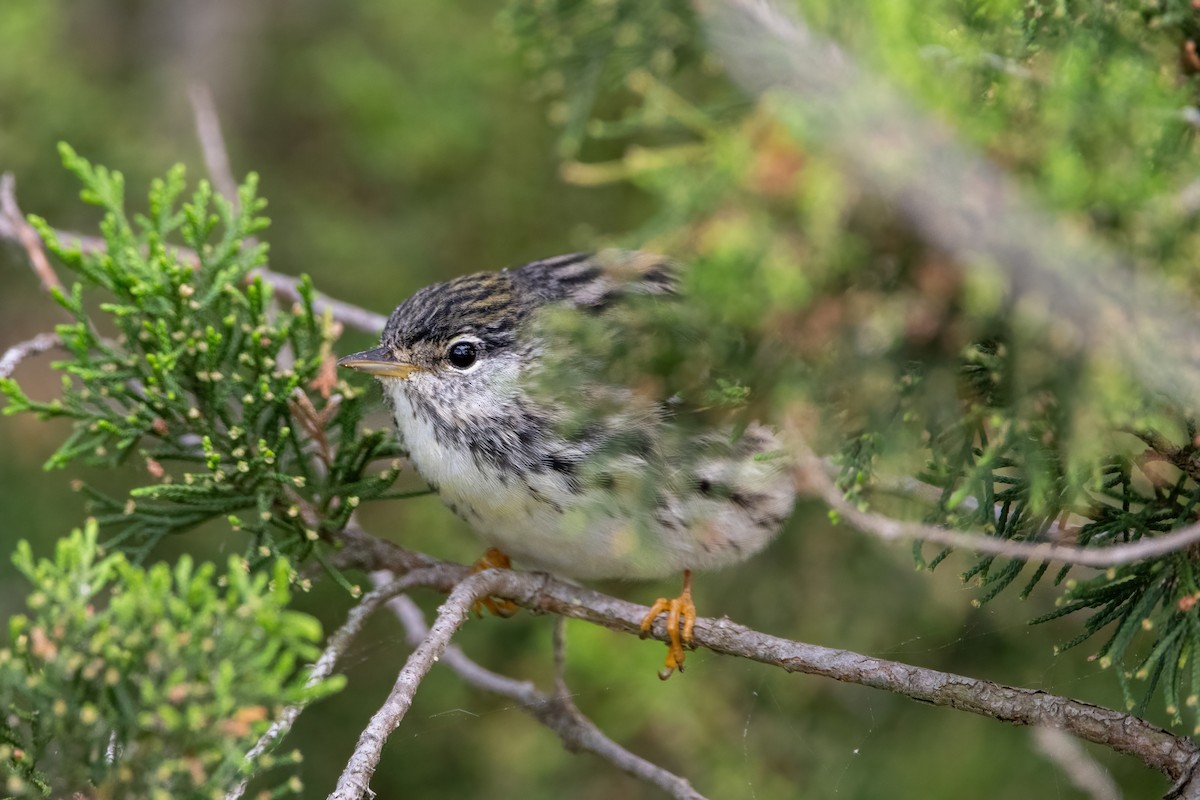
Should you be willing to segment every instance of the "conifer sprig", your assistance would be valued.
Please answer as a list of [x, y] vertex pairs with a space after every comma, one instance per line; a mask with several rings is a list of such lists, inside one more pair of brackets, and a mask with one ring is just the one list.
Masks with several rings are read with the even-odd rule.
[[63, 374], [61, 396], [47, 401], [32, 400], [13, 379], [0, 382], [8, 414], [24, 412], [73, 420], [71, 433], [46, 465], [53, 469], [76, 461], [103, 467], [140, 462], [150, 480], [119, 498], [82, 484], [97, 520], [113, 542], [144, 553], [164, 536], [219, 518], [252, 535], [253, 558], [302, 557], [344, 524], [360, 502], [385, 494], [399, 473], [396, 461], [381, 469], [379, 461], [398, 454], [389, 433], [362, 429], [363, 391], [337, 378], [332, 347], [341, 326], [314, 310], [312, 282], [303, 279], [296, 305], [282, 309], [273, 301], [271, 287], [253, 274], [266, 258], [267, 246], [256, 238], [268, 225], [254, 174], [241, 186], [236, 204], [219, 195], [203, 180], [186, 200], [185, 170], [179, 165], [151, 186], [146, 214], [127, 213], [123, 175], [89, 162], [62, 144], [63, 162], [83, 183], [82, 199], [104, 210], [100, 226], [107, 248], [93, 252], [63, 243], [44, 219], [30, 219], [53, 253], [76, 277], [70, 288], [53, 296], [73, 319], [56, 330], [70, 357], [53, 364]]
[[[13, 617], [0, 647], [0, 763], [6, 772], [5, 795], [23, 798], [66, 796], [81, 790], [89, 796], [164, 798], [221, 796], [249, 768], [244, 758], [284, 705], [307, 703], [341, 689], [341, 676], [308, 685], [302, 665], [316, 659], [322, 634], [316, 618], [289, 609], [291, 569], [283, 559], [253, 574], [238, 556], [222, 571], [184, 556], [173, 566], [161, 562], [147, 569], [130, 563], [124, 555], [102, 550], [94, 523], [57, 542], [54, 559], [35, 559], [28, 544], [21, 542], [13, 559], [20, 573], [33, 585], [25, 614]], [[299, 753], [267, 758], [253, 765], [257, 769], [296, 763]], [[295, 777], [284, 779], [271, 797], [297, 794], [301, 786]]]

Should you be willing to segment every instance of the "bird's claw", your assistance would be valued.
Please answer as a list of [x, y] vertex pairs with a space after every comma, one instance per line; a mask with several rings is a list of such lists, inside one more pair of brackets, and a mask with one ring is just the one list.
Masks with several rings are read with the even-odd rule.
[[[515, 603], [506, 599], [490, 597], [484, 597], [474, 602], [472, 609], [476, 616], [482, 616], [484, 607], [494, 615], [503, 618], [513, 617], [520, 607]], [[508, 555], [494, 547], [489, 549], [472, 565], [472, 572], [479, 572], [489, 569], [511, 569], [511, 561]]]
[[691, 593], [691, 579], [690, 570], [684, 573], [684, 586], [680, 596], [673, 598], [658, 598], [642, 621], [640, 627], [642, 639], [648, 636], [655, 620], [660, 614], [667, 613], [666, 630], [668, 638], [668, 651], [663, 669], [658, 672], [660, 680], [667, 680], [675, 671], [684, 672], [685, 646], [690, 647], [692, 643], [696, 612]]

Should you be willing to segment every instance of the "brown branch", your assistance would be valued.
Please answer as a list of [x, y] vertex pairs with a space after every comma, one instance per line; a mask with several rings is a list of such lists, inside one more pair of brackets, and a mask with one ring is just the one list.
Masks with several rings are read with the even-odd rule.
[[1056, 561], [1066, 564], [1103, 568], [1159, 557], [1182, 550], [1200, 542], [1200, 522], [1189, 525], [1166, 534], [1133, 542], [1101, 547], [1084, 547], [1045, 542], [1025, 542], [1002, 539], [979, 532], [965, 532], [922, 523], [899, 520], [860, 508], [848, 499], [829, 476], [822, 461], [794, 437], [792, 445], [796, 454], [796, 478], [798, 490], [803, 494], [820, 498], [846, 522], [855, 528], [886, 541], [922, 540], [950, 547], [1032, 561]]
[[[1200, 748], [1187, 737], [1179, 736], [1133, 715], [1038, 690], [1005, 685], [841, 650], [793, 641], [761, 633], [725, 619], [698, 619], [694, 631], [695, 646], [781, 668], [787, 671], [817, 675], [888, 691], [930, 704], [949, 707], [1017, 725], [1059, 728], [1078, 738], [1134, 757], [1176, 782], [1168, 797], [1200, 798], [1200, 779], [1195, 768], [1200, 761]], [[623, 633], [638, 634], [647, 608], [541, 574], [495, 569], [473, 575], [468, 567], [438, 561], [377, 539], [353, 557], [343, 553], [343, 563], [404, 572], [410, 564], [423, 564], [423, 585], [452, 594], [439, 617], [441, 628], [424, 641], [424, 653], [414, 654], [402, 675], [404, 693], [416, 689], [410, 680], [440, 652], [473, 598], [480, 593], [509, 599], [530, 611], [580, 619]], [[362, 737], [376, 755], [390, 724], [400, 720], [392, 709]], [[650, 632], [659, 641], [666, 641], [665, 623], [660, 618]], [[360, 769], [355, 790], [366, 790]], [[347, 798], [361, 795], [345, 793], [334, 797]], [[359, 549], [355, 543], [345, 549]]]
[[[383, 583], [366, 595], [349, 613], [345, 622], [329, 637], [324, 650], [309, 672], [305, 687], [312, 687], [329, 677], [337, 663], [353, 640], [359, 635], [369, 617], [382, 605], [409, 588], [420, 584], [425, 577], [419, 570]], [[252, 764], [274, 746], [291, 728], [303, 709], [302, 704], [285, 707], [279, 717], [261, 737], [245, 758], [247, 764]], [[248, 775], [225, 795], [226, 800], [237, 800], [243, 796], [250, 779]]]
[[[510, 699], [522, 709], [557, 735], [570, 752], [591, 752], [635, 778], [658, 787], [671, 796], [683, 800], [702, 800], [702, 796], [686, 780], [628, 751], [608, 737], [574, 705], [562, 682], [560, 666], [562, 616], [555, 619], [556, 690], [554, 696], [540, 691], [530, 682], [517, 680], [486, 669], [470, 659], [454, 644], [447, 647], [441, 660], [466, 683], [478, 689]], [[409, 597], [401, 595], [387, 604], [405, 628], [409, 642], [416, 647], [429, 632], [423, 613]], [[373, 580], [391, 573], [373, 572]]]
[[1175, 445], [1160, 433], [1152, 429], [1138, 429], [1126, 427], [1121, 430], [1134, 436], [1150, 449], [1143, 455], [1150, 460], [1157, 460], [1171, 464], [1195, 481], [1200, 483], [1200, 455], [1194, 442], [1184, 446]]
[[0, 178], [0, 236], [17, 242], [24, 248], [31, 266], [38, 277], [43, 290], [48, 292], [54, 289], [62, 290], [61, 283], [51, 266], [45, 252], [40, 238], [35, 230], [29, 225], [16, 202], [15, 191], [16, 184], [15, 177], [10, 173], [4, 173]]
[[[363, 332], [378, 335], [383, 329], [387, 321], [387, 316], [372, 312], [350, 303], [333, 298], [323, 293], [313, 290], [313, 303], [315, 311], [319, 314], [329, 313], [334, 319], [347, 326]], [[295, 303], [300, 301], [299, 278], [271, 271], [261, 267], [252, 274], [260, 277], [274, 289], [276, 295]]]
[[476, 602], [499, 591], [505, 582], [505, 574], [497, 570], [485, 570], [471, 575], [458, 583], [440, 609], [434, 624], [402, 668], [388, 697], [363, 731], [330, 799], [335, 800], [358, 800], [365, 795], [375, 796], [369, 791], [369, 782], [378, 764], [386, 738], [400, 724], [411, 705], [421, 681], [444, 652], [452, 636], [466, 620]]
[[[347, 302], [338, 300], [318, 291], [313, 291], [314, 310], [319, 314], [329, 313], [333, 318], [347, 326], [366, 333], [379, 334], [387, 322], [387, 317]], [[300, 278], [275, 272], [262, 266], [251, 274], [257, 276], [272, 287], [276, 295], [293, 303], [299, 302], [301, 298], [299, 290]], [[101, 237], [88, 236], [69, 231], [56, 230], [55, 234], [66, 244], [77, 246], [84, 252], [102, 252], [105, 248], [105, 242]], [[174, 248], [182, 262], [196, 266], [200, 262], [195, 252], [187, 248]]]
[[[190, 86], [189, 91], [198, 136], [207, 170], [214, 185], [237, 209], [238, 203], [237, 184], [233, 177], [227, 150], [213, 96], [207, 85], [197, 83]], [[352, 327], [370, 333], [379, 333], [387, 322], [385, 317], [319, 293], [314, 293], [314, 306], [319, 314], [330, 313], [334, 319]], [[300, 302], [299, 279], [261, 268], [251, 274], [260, 277], [274, 289], [277, 296], [293, 303]]]
[[1060, 769], [1070, 782], [1074, 786], [1093, 800], [1120, 800], [1121, 793], [1111, 775], [1083, 749], [1079, 742], [1060, 730], [1049, 728], [1034, 728], [1033, 736], [1038, 752]]
[[7, 349], [0, 358], [0, 378], [9, 378], [24, 359], [51, 350], [60, 345], [61, 341], [57, 334], [51, 333], [42, 333], [30, 339], [12, 346]]
[[211, 180], [217, 191], [227, 199], [237, 210], [239, 201], [237, 184], [233, 177], [230, 162], [212, 93], [207, 84], [197, 82], [189, 85], [188, 91], [198, 138], [205, 164]]

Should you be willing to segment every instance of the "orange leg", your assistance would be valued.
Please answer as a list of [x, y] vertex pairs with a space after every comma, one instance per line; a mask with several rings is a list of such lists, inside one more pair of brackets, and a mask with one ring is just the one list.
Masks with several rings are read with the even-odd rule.
[[[487, 608], [493, 615], [505, 618], [511, 617], [519, 610], [519, 606], [508, 600], [497, 598], [488, 597], [477, 600], [473, 607], [474, 613], [478, 616], [482, 616], [482, 609]], [[479, 572], [489, 569], [511, 569], [511, 559], [502, 551], [494, 547], [488, 549], [481, 558], [476, 561], [472, 568], [472, 572]]]
[[663, 669], [658, 672], [660, 679], [665, 680], [677, 670], [684, 671], [685, 645], [690, 646], [692, 642], [696, 613], [691, 593], [691, 570], [685, 570], [683, 576], [683, 590], [677, 598], [658, 598], [641, 622], [641, 634], [644, 639], [650, 632], [655, 619], [665, 611], [667, 615], [666, 630], [668, 637], [668, 652]]

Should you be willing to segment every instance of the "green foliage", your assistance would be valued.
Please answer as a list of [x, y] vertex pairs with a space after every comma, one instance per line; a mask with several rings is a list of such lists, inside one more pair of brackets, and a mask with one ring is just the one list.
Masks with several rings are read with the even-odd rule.
[[[107, 554], [98, 545], [95, 524], [58, 542], [53, 560], [35, 560], [27, 543], [21, 542], [13, 561], [35, 590], [27, 599], [28, 613], [9, 619], [6, 645], [0, 652], [0, 759], [7, 775], [4, 792], [13, 797], [69, 796], [73, 791], [100, 797], [221, 797], [242, 777], [246, 754], [286, 704], [304, 704], [341, 689], [340, 678], [307, 686], [301, 665], [316, 658], [322, 629], [314, 618], [289, 609], [291, 569], [281, 558], [271, 569], [254, 573], [236, 556], [220, 575], [212, 564], [195, 565], [186, 555], [173, 567], [160, 563], [148, 569], [133, 565], [122, 554]], [[294, 777], [279, 785], [275, 796], [300, 792]], [[257, 764], [258, 768], [298, 761], [298, 753]]]
[[141, 462], [152, 480], [121, 499], [84, 485], [100, 525], [114, 532], [110, 543], [145, 552], [166, 535], [221, 518], [252, 535], [256, 562], [283, 554], [301, 559], [314, 551], [322, 537], [342, 528], [359, 502], [384, 495], [398, 474], [397, 465], [380, 471], [371, 462], [396, 454], [388, 432], [362, 430], [363, 392], [337, 379], [331, 346], [341, 327], [314, 311], [312, 283], [306, 278], [299, 283], [297, 303], [279, 308], [270, 286], [254, 271], [265, 264], [266, 246], [255, 238], [267, 225], [252, 174], [232, 204], [202, 180], [190, 199], [180, 202], [186, 187], [182, 166], [152, 184], [146, 214], [128, 215], [122, 174], [93, 166], [63, 144], [63, 162], [83, 183], [82, 199], [103, 209], [103, 249], [62, 241], [44, 219], [31, 219], [50, 249], [78, 280], [55, 298], [74, 320], [56, 329], [71, 357], [54, 365], [63, 373], [62, 397], [44, 402], [30, 399], [14, 380], [0, 381], [0, 391], [9, 399], [4, 413], [32, 412], [43, 418], [65, 417], [73, 422], [71, 434], [46, 464], [51, 469], [77, 460], [104, 468]]
[[[841, 453], [842, 485], [862, 503], [873, 502], [876, 478], [917, 477], [937, 490], [936, 501], [917, 512], [931, 522], [1014, 540], [1064, 540], [1099, 547], [1151, 537], [1194, 522], [1200, 490], [1194, 410], [1146, 392], [1105, 353], [1089, 353], [1067, 342], [1051, 321], [1019, 313], [998, 300], [994, 287], [965, 278], [913, 232], [908, 221], [854, 180], [856, 153], [839, 151], [838, 130], [779, 99], [736, 112], [707, 109], [712, 90], [655, 67], [644, 51], [622, 66], [638, 102], [622, 131], [630, 143], [615, 162], [570, 165], [564, 174], [583, 185], [628, 180], [657, 198], [658, 214], [627, 240], [660, 249], [685, 262], [689, 310], [658, 312], [632, 339], [638, 347], [596, 342], [586, 330], [576, 336], [590, 353], [611, 353], [603, 370], [630, 386], [642, 373], [691, 399], [726, 395], [717, 379], [752, 388], [744, 414], [770, 419], [784, 411], [817, 421], [805, 429], [815, 445]], [[1194, 79], [1178, 74], [1181, 43], [1200, 30], [1200, 14], [1183, 0], [1136, 4], [1102, 2], [870, 2], [858, 5], [813, 0], [800, 4], [807, 24], [838, 40], [864, 67], [953, 123], [962, 138], [1022, 179], [1032, 198], [1147, 271], [1175, 278], [1194, 275], [1200, 224], [1194, 209], [1179, 203], [1195, 173]], [[1083, 628], [1060, 651], [1102, 634], [1094, 659], [1116, 670], [1129, 705], [1143, 709], [1159, 687], [1173, 721], [1200, 696], [1200, 627], [1194, 553], [1186, 552], [1095, 573], [987, 556], [962, 573], [984, 604], [1012, 586], [1027, 598], [1044, 577], [1060, 588], [1059, 608], [1034, 622], [1083, 611]], [[541, 54], [565, 26], [616, 14], [623, 5], [592, 1], [564, 14], [555, 4], [521, 3], [527, 46]], [[546, 82], [560, 84], [561, 61], [526, 58]], [[686, 145], [660, 142], [663, 128], [687, 131]], [[950, 551], [925, 556], [916, 546], [918, 565], [937, 567]], [[592, 102], [586, 87], [572, 95], [587, 108]], [[575, 126], [602, 136], [606, 124]]]
[[624, 87], [631, 75], [644, 70], [657, 77], [671, 75], [698, 59], [702, 52], [690, 3], [681, 0], [647, 3], [636, 0], [520, 0], [510, 3], [499, 19], [502, 32], [518, 45], [524, 63], [537, 75], [531, 84], [533, 96], [550, 101], [548, 113], [551, 122], [563, 128], [559, 147], [564, 155], [574, 156], [588, 138], [623, 137], [648, 123], [667, 121], [663, 116], [649, 121], [634, 102], [619, 120], [602, 121], [595, 112], [605, 106], [602, 101]]

